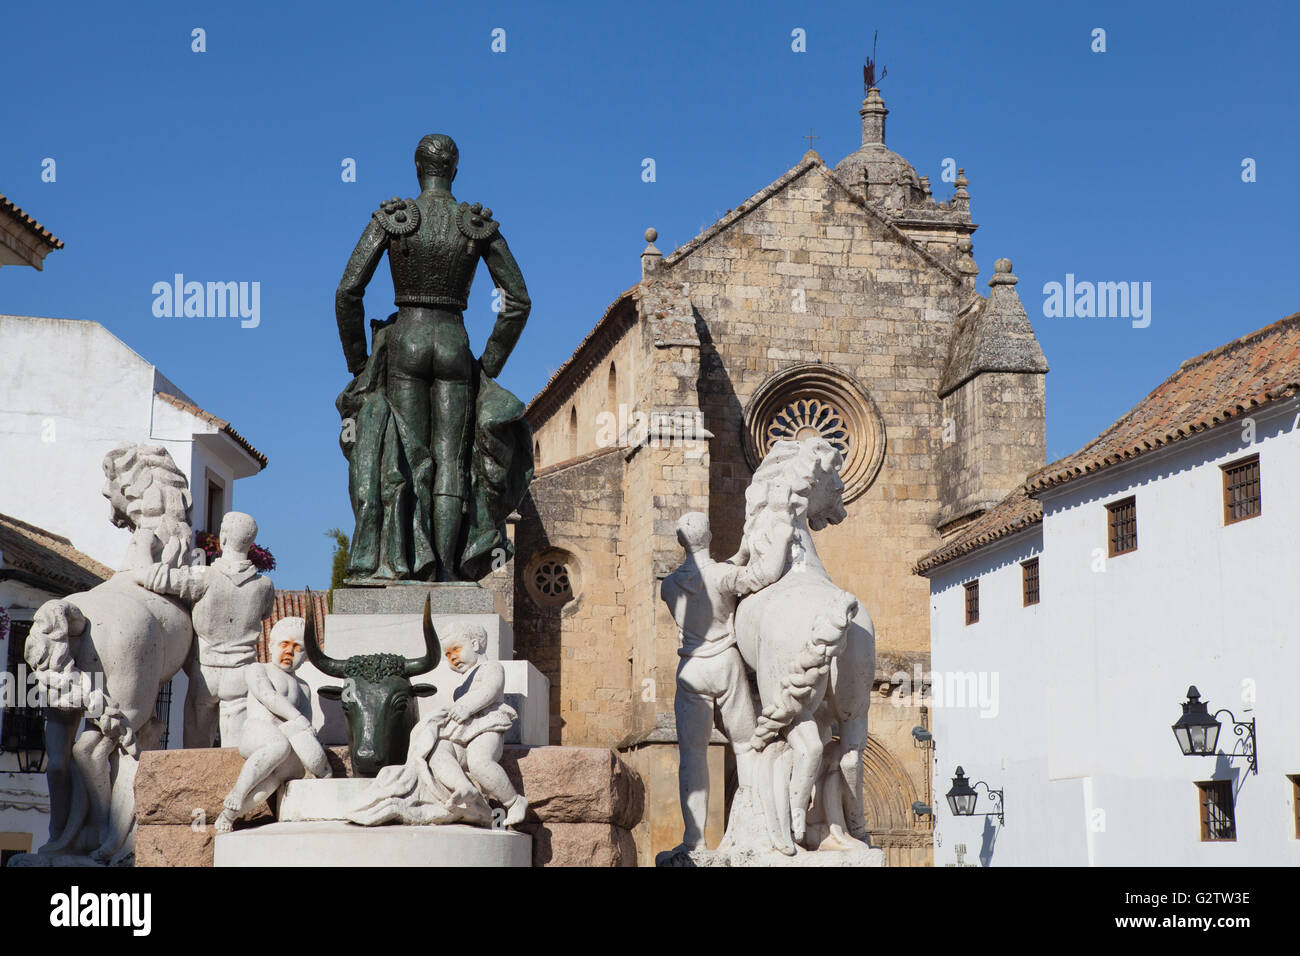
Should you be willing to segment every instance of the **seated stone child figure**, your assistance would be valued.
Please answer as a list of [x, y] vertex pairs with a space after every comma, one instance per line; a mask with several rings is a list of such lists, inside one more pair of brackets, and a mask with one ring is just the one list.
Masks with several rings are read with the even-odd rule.
[[503, 823], [507, 828], [523, 821], [528, 804], [524, 797], [517, 793], [498, 762], [503, 752], [504, 736], [516, 718], [516, 711], [504, 702], [505, 672], [501, 663], [485, 658], [487, 636], [482, 626], [461, 623], [452, 625], [439, 635], [449, 667], [467, 677], [453, 695], [454, 703], [434, 711], [413, 727], [405, 765], [384, 767], [345, 818], [365, 826], [395, 823], [410, 825], [464, 824], [490, 826], [494, 816], [486, 798], [493, 798], [507, 810]]
[[248, 664], [245, 669], [248, 692], [247, 707], [237, 746], [245, 762], [234, 787], [227, 796], [215, 825], [217, 833], [229, 832], [237, 818], [268, 798], [285, 781], [303, 778], [308, 770], [318, 778], [331, 777], [331, 772], [326, 755], [312, 728], [310, 699], [307, 683], [295, 675], [304, 660], [304, 618], [288, 617], [277, 622], [272, 629], [268, 643], [269, 662]]
[[438, 739], [430, 759], [430, 767], [435, 778], [450, 791], [454, 803], [463, 804], [473, 799], [477, 792], [495, 800], [507, 810], [503, 826], [515, 826], [523, 821], [528, 805], [526, 799], [516, 791], [499, 763], [504, 748], [504, 736], [518, 716], [504, 700], [505, 670], [501, 663], [485, 657], [487, 636], [483, 627], [472, 624], [456, 624], [449, 628], [443, 640], [444, 655], [453, 671], [468, 676], [453, 694], [454, 703], [433, 713], [429, 720], [439, 725]]

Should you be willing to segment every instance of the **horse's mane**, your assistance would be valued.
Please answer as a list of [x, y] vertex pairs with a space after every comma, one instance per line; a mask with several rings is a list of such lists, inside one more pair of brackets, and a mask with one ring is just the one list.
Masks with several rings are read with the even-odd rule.
[[807, 514], [810, 490], [825, 475], [837, 475], [842, 463], [840, 452], [824, 438], [803, 440], [780, 440], [774, 443], [754, 474], [746, 491], [746, 516], [739, 555], [749, 560], [755, 560], [754, 548], [761, 552], [766, 543], [761, 537], [753, 534], [758, 517], [775, 506], [771, 502], [771, 489], [778, 483], [790, 489], [788, 509], [792, 518], [806, 517], [811, 530], [819, 530], [827, 524], [826, 516]]
[[142, 529], [151, 530], [165, 546], [174, 541], [180, 544], [180, 554], [186, 554], [192, 545], [193, 533], [189, 523], [189, 514], [192, 501], [188, 480], [163, 446], [125, 443], [111, 450], [103, 459], [103, 469], [107, 479], [104, 494], [129, 523], [133, 531]]

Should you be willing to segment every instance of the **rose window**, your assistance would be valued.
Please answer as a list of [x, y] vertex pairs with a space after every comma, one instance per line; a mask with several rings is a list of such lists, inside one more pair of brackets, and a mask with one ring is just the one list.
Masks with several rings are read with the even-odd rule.
[[871, 485], [883, 464], [886, 440], [884, 422], [874, 402], [864, 387], [848, 374], [831, 365], [815, 362], [788, 367], [773, 375], [757, 389], [745, 409], [742, 440], [750, 469], [755, 469], [777, 441], [822, 438], [838, 450], [842, 459], [840, 475], [845, 487], [844, 500], [848, 502], [863, 494]]
[[774, 442], [781, 440], [799, 440], [820, 437], [830, 442], [847, 461], [852, 438], [845, 417], [835, 406], [816, 398], [798, 398], [774, 415], [766, 430], [766, 452]]

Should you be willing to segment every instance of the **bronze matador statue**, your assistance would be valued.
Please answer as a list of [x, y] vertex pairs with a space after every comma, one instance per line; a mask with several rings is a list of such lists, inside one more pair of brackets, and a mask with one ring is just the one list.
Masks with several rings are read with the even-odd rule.
[[[349, 584], [381, 584], [401, 580], [477, 580], [512, 554], [504, 521], [523, 497], [533, 473], [532, 441], [522, 402], [494, 382], [519, 338], [531, 307], [523, 277], [489, 209], [456, 201], [449, 189], [457, 173], [458, 149], [450, 136], [426, 135], [416, 147], [415, 163], [421, 191], [417, 198], [385, 201], [373, 215], [348, 262], [336, 294], [336, 318], [351, 381], [336, 403], [344, 422], [340, 445], [349, 461], [350, 493], [356, 522], [346, 575]], [[474, 360], [462, 318], [479, 259], [484, 259], [499, 294], [499, 315], [481, 358]], [[398, 311], [383, 322], [372, 320], [372, 348], [366, 356], [363, 292], [387, 251]]]

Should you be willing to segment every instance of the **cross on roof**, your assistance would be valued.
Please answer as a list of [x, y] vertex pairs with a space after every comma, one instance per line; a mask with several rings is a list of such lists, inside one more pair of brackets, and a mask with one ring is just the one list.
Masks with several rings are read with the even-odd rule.
[[817, 138], [813, 133], [811, 126], [810, 131], [807, 136], [801, 138], [807, 138], [809, 141], [809, 145], [810, 151], [813, 147], [812, 141]]

